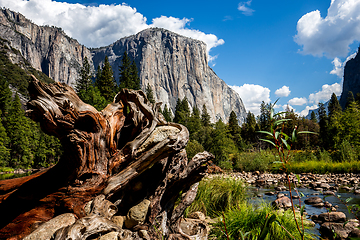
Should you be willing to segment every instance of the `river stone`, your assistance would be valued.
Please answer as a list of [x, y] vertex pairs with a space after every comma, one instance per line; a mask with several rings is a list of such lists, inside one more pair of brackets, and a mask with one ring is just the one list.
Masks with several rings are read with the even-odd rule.
[[324, 189], [329, 189], [331, 186], [328, 184], [323, 182], [319, 184], [318, 187]]
[[345, 223], [347, 224], [342, 223], [324, 222], [320, 227], [320, 231], [324, 237], [329, 237], [329, 239], [333, 239], [333, 231], [337, 234], [337, 238], [335, 239], [347, 239], [348, 236], [350, 232], [352, 232], [356, 227], [353, 222]]
[[143, 239], [150, 240], [150, 236], [149, 236], [147, 231], [145, 230], [139, 230], [138, 235], [139, 233], [139, 237], [141, 237]]
[[34, 231], [23, 239], [24, 240], [46, 240], [51, 238], [51, 237], [58, 229], [74, 224], [76, 220], [76, 215], [72, 213], [66, 213], [58, 216], [46, 222], [41, 225]]
[[360, 229], [356, 228], [355, 228], [349, 233], [348, 237], [351, 238], [360, 238]]
[[292, 207], [291, 202], [289, 198], [285, 196], [284, 196], [280, 198], [279, 198], [272, 202], [272, 205], [277, 208], [280, 209], [285, 209], [290, 208]]
[[136, 225], [141, 224], [144, 222], [147, 214], [150, 203], [150, 201], [146, 199], [143, 200], [143, 201], [129, 209], [129, 211], [127, 215], [127, 218], [124, 223], [125, 223], [125, 227], [129, 229]]
[[318, 218], [320, 221], [325, 222], [344, 222], [346, 221], [346, 217], [345, 213], [341, 212], [330, 212], [326, 213], [321, 213]]
[[307, 198], [304, 202], [305, 202], [305, 204], [311, 205], [319, 203], [321, 203], [324, 201], [319, 197], [311, 197]]
[[327, 196], [325, 195], [335, 195], [335, 192], [331, 191], [324, 191], [323, 194], [323, 195]]

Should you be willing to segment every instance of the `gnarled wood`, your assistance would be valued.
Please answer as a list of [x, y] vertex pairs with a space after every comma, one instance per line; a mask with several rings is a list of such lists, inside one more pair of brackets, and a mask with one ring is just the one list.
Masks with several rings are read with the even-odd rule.
[[[185, 150], [189, 135], [187, 129], [181, 125], [167, 122], [158, 111], [160, 104], [151, 105], [143, 92], [125, 89], [116, 95], [113, 102], [100, 112], [80, 100], [73, 89], [65, 84], [58, 83], [47, 85], [40, 82], [34, 78], [29, 87], [31, 99], [28, 103], [28, 116], [36, 121], [40, 122], [43, 131], [59, 138], [64, 148], [64, 153], [58, 164], [42, 172], [24, 178], [0, 181], [0, 238], [22, 239], [42, 223], [66, 212], [74, 213], [80, 219], [72, 226], [58, 231], [57, 239], [68, 239], [71, 234], [71, 239], [82, 239], [100, 231], [117, 230], [108, 217], [100, 216], [99, 212], [89, 216], [84, 209], [85, 204], [91, 200], [97, 201], [100, 206], [99, 196], [104, 196], [109, 201], [115, 203], [118, 210], [117, 215], [125, 216], [131, 207], [147, 198], [150, 202], [149, 212], [142, 226], [149, 231], [150, 236], [159, 236], [153, 225], [161, 222], [162, 234], [166, 236], [182, 234], [179, 228], [179, 221], [185, 209], [194, 199], [197, 189], [195, 183], [199, 182], [208, 167], [203, 164], [214, 157], [206, 152], [196, 155], [192, 160], [188, 161]], [[185, 197], [175, 209], [175, 202], [182, 190]]]

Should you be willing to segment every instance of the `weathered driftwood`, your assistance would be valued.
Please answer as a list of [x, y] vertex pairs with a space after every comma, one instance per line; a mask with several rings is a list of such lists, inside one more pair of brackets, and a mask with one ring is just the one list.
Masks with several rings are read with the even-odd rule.
[[[42, 172], [23, 178], [0, 181], [0, 239], [6, 238], [19, 239], [26, 236], [43, 223], [63, 213], [74, 213], [79, 219], [75, 224], [57, 232], [56, 239], [84, 239], [84, 236], [92, 236], [117, 229], [110, 220], [109, 210], [112, 215], [117, 211], [117, 215], [125, 216], [131, 207], [146, 199], [150, 201], [149, 210], [145, 221], [136, 229], [147, 229], [151, 238], [156, 239], [161, 234], [170, 238], [189, 238], [179, 228], [181, 218], [185, 209], [192, 203], [196, 194], [197, 186], [207, 168], [205, 163], [214, 157], [206, 151], [197, 155], [189, 162], [184, 149], [188, 140], [188, 130], [181, 125], [167, 122], [159, 112], [159, 104], [151, 105], [143, 92], [124, 89], [116, 95], [113, 102], [100, 112], [80, 100], [73, 89], [65, 84], [58, 83], [47, 85], [40, 82], [34, 78], [28, 87], [31, 99], [28, 103], [28, 116], [41, 124], [43, 131], [59, 138], [64, 148], [64, 153], [58, 164]], [[85, 204], [92, 200], [97, 203], [91, 216], [84, 209]], [[175, 207], [180, 192], [184, 193], [182, 201]]]

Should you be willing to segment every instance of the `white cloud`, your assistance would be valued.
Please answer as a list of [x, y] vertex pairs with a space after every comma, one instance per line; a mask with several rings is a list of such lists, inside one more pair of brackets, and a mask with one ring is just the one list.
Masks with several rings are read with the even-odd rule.
[[332, 74], [337, 75], [339, 78], [343, 78], [344, 70], [344, 68], [347, 62], [355, 57], [357, 53], [354, 53], [349, 56], [348, 56], [344, 62], [340, 62], [342, 61], [338, 58], [336, 56], [332, 62], [332, 63], [334, 66], [333, 70], [329, 73]]
[[349, 50], [349, 45], [356, 41], [360, 41], [360, 18], [358, 13], [360, 12], [360, 1], [356, 0], [331, 0], [331, 3], [325, 18], [322, 18], [319, 9], [306, 14], [299, 19], [297, 25], [297, 33], [293, 40], [302, 47], [302, 53], [317, 56], [322, 56], [324, 55], [331, 58], [338, 57], [347, 57]]
[[238, 93], [243, 101], [243, 102], [245, 106], [246, 110], [251, 112], [256, 116], [260, 114], [260, 107], [262, 100], [266, 103], [270, 103], [270, 90], [267, 88], [259, 85], [249, 84], [245, 84], [241, 86], [229, 86]]
[[309, 102], [311, 103], [315, 103], [316, 105], [320, 102], [325, 102], [329, 100], [333, 92], [334, 93], [337, 95], [337, 96], [341, 94], [342, 88], [341, 90], [341, 86], [339, 83], [335, 83], [331, 85], [326, 84], [322, 86], [322, 90], [318, 92], [310, 94], [309, 97]]
[[284, 86], [276, 90], [275, 93], [278, 97], [285, 97], [289, 96], [289, 95], [291, 91], [290, 92], [289, 87], [284, 85]]
[[300, 116], [306, 116], [308, 115], [310, 110], [313, 110], [318, 108], [317, 104], [312, 105], [314, 106], [306, 106], [306, 108], [300, 112]]
[[307, 99], [303, 97], [301, 98], [296, 97], [291, 99], [288, 101], [289, 104], [299, 106], [303, 105], [307, 103]]
[[255, 10], [254, 10], [249, 7], [251, 4], [252, 0], [250, 0], [246, 2], [240, 2], [238, 6], [238, 10], [242, 12], [242, 14], [246, 15], [247, 16], [251, 16]]
[[[191, 20], [186, 18], [181, 19], [172, 17], [162, 16], [158, 18], [152, 19], [152, 24], [148, 25], [146, 17], [133, 8], [124, 3], [107, 5], [102, 4], [98, 6], [87, 6], [80, 4], [73, 4], [48, 0], [0, 0], [0, 6], [8, 8], [21, 13], [38, 25], [47, 25], [60, 27], [71, 37], [76, 39], [82, 44], [88, 47], [95, 47], [106, 46], [123, 37], [131, 35], [150, 27], [161, 27], [185, 36], [204, 41], [207, 45], [208, 52], [214, 47], [224, 44], [224, 39], [218, 39], [214, 34], [207, 34], [201, 31], [187, 28]], [[214, 59], [214, 57], [209, 56], [210, 61]]]

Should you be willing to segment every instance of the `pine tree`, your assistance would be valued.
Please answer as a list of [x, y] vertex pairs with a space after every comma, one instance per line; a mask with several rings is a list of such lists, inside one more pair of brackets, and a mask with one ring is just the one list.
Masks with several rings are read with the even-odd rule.
[[263, 100], [260, 107], [259, 123], [261, 131], [268, 131], [268, 129], [270, 125], [270, 104], [266, 104]]
[[210, 126], [211, 124], [210, 120], [210, 116], [207, 111], [206, 105], [204, 104], [202, 108], [201, 121], [203, 126], [206, 127]]
[[9, 104], [10, 106], [11, 96], [12, 94], [8, 83], [4, 77], [0, 76], [0, 111], [3, 113], [0, 115], [5, 115], [8, 109]]
[[[9, 149], [7, 147], [9, 143], [9, 139], [7, 135], [6, 130], [3, 125], [2, 122], [1, 117], [0, 119], [0, 166], [4, 167], [7, 166], [8, 166], [8, 164], [10, 153]], [[2, 114], [0, 109], [0, 111], [0, 117]]]
[[166, 103], [162, 112], [163, 115], [166, 121], [171, 122], [172, 120], [171, 112], [168, 108]]
[[[76, 86], [75, 88], [79, 96], [79, 92], [86, 93], [92, 84], [92, 75], [90, 65], [88, 61], [87, 57], [85, 57], [83, 62], [83, 66], [80, 69], [80, 77], [77, 81]], [[80, 95], [79, 97], [81, 98]]]
[[244, 140], [249, 143], [255, 143], [257, 140], [257, 133], [256, 133], [259, 129], [259, 127], [256, 121], [254, 114], [249, 111], [247, 114], [246, 120], [244, 124], [243, 123], [243, 128], [242, 135]]
[[236, 113], [233, 111], [230, 113], [228, 125], [229, 132], [232, 138], [239, 150], [243, 150], [245, 146], [245, 145], [241, 136], [241, 129], [238, 123], [238, 121]]
[[140, 88], [140, 79], [138, 73], [137, 67], [134, 61], [131, 62], [131, 61], [126, 51], [125, 51], [122, 58], [121, 62], [121, 66], [119, 66], [119, 82], [120, 82], [119, 86], [120, 90], [124, 88], [126, 88], [135, 90], [139, 90]]
[[155, 104], [154, 96], [153, 95], [153, 91], [150, 85], [148, 83], [146, 89], [147, 90], [145, 90], [147, 98], [148, 99], [150, 103]]
[[332, 93], [332, 95], [328, 105], [328, 114], [331, 119], [332, 114], [333, 115], [337, 112], [341, 112], [342, 110], [342, 109], [338, 100], [337, 95], [336, 97], [335, 93]]
[[21, 108], [21, 104], [19, 96], [16, 93], [15, 97], [10, 106], [7, 117], [7, 135], [9, 139], [10, 157], [11, 155], [10, 166], [13, 167], [24, 167], [26, 168], [31, 166], [33, 158], [32, 149], [32, 144], [36, 144], [31, 138], [33, 134], [30, 124], [30, 119], [26, 118], [24, 114], [24, 110]]
[[193, 108], [191, 115], [188, 122], [188, 129], [190, 134], [190, 138], [192, 138], [195, 132], [199, 131], [202, 126], [200, 115], [200, 111], [196, 105]]
[[320, 134], [321, 144], [323, 148], [328, 149], [329, 149], [329, 142], [328, 127], [329, 122], [325, 107], [323, 103], [319, 103], [318, 106], [318, 113], [319, 125], [320, 131], [319, 129]]
[[101, 73], [98, 72], [96, 80], [96, 86], [99, 90], [101, 94], [107, 101], [112, 102], [116, 92], [117, 88], [116, 82], [115, 82], [112, 69], [108, 60], [108, 58], [106, 55], [105, 59], [104, 64], [101, 70]]
[[355, 100], [354, 95], [352, 91], [349, 91], [348, 93], [347, 100], [345, 105], [345, 109], [347, 109], [351, 103], [355, 102]]
[[311, 113], [310, 120], [315, 123], [317, 123], [317, 119], [315, 111], [312, 111]]
[[183, 100], [178, 99], [176, 107], [175, 112], [174, 122], [177, 123], [187, 126], [189, 119], [190, 115], [190, 111], [188, 103], [186, 96]]

